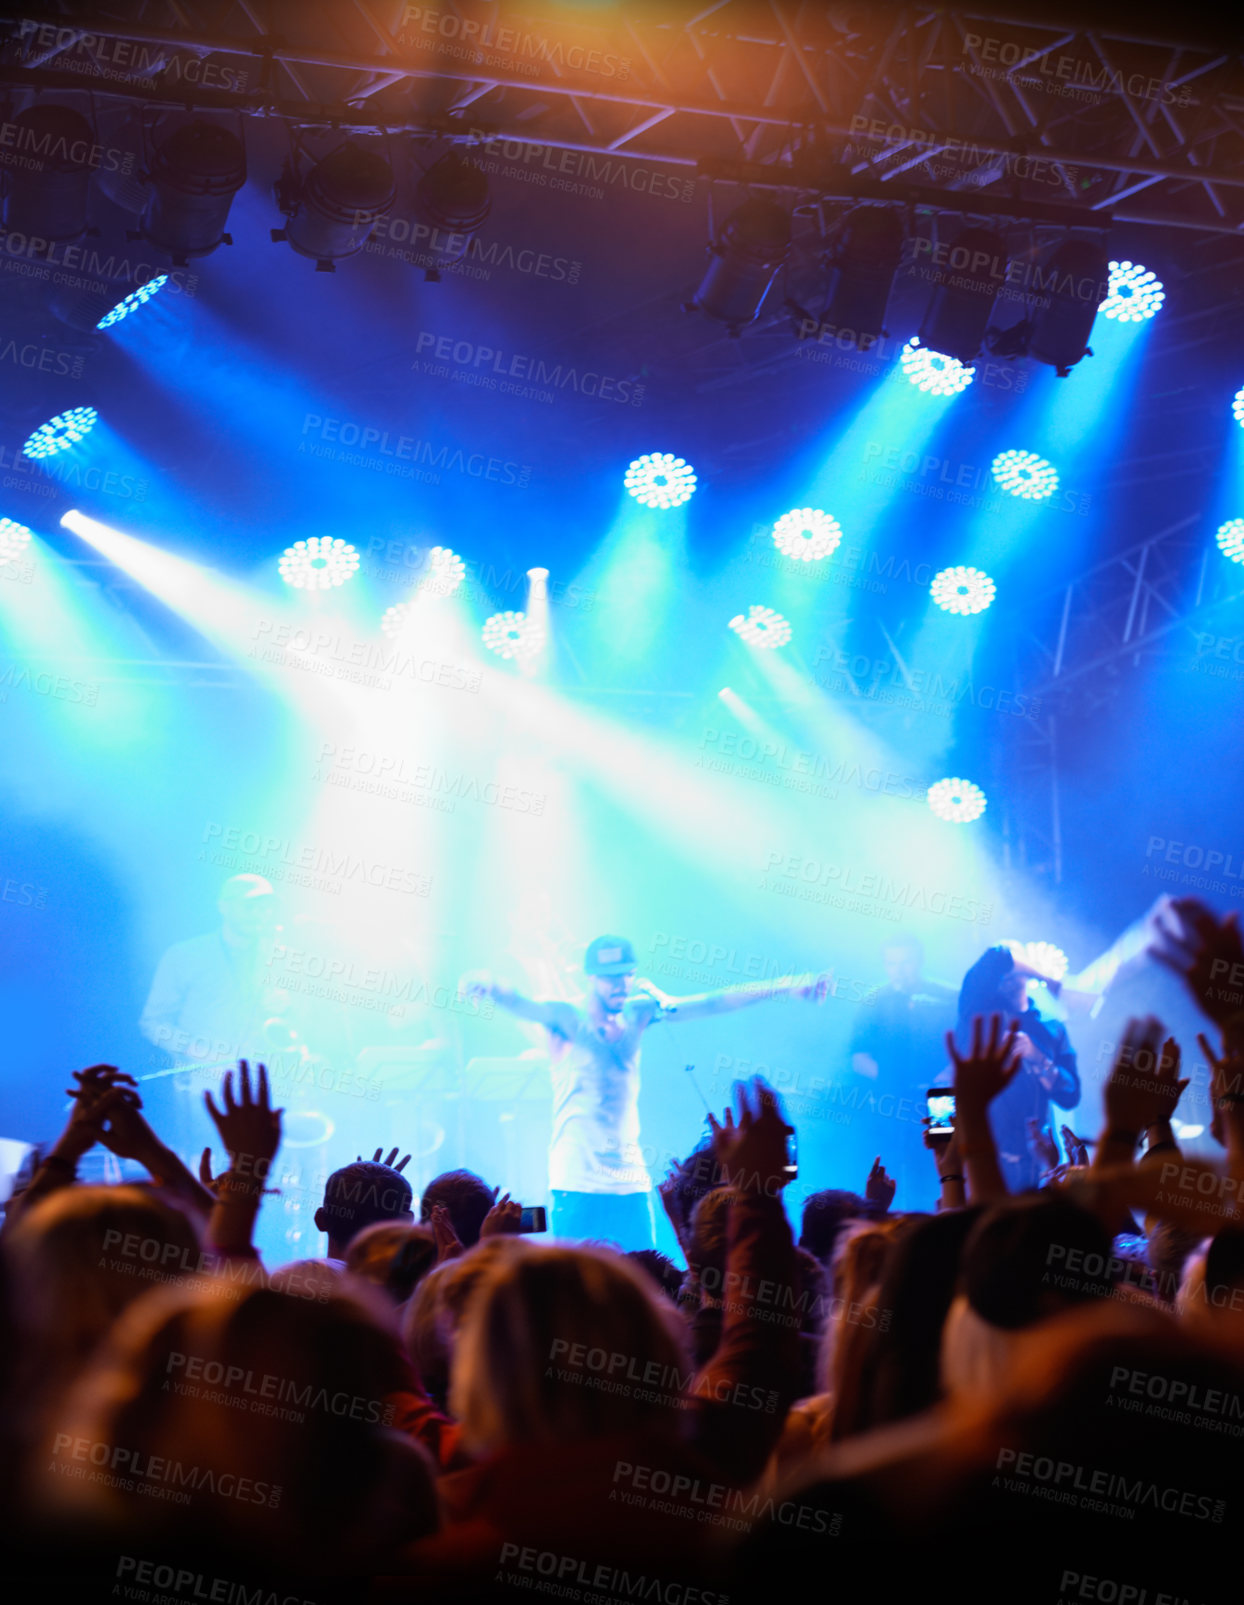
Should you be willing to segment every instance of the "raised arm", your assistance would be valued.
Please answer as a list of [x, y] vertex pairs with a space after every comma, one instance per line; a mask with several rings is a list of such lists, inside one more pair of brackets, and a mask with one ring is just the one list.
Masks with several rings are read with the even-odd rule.
[[660, 1008], [662, 1018], [677, 1020], [699, 1019], [726, 1013], [774, 998], [790, 997], [821, 1003], [833, 988], [833, 977], [828, 971], [818, 976], [808, 975], [786, 977], [751, 983], [686, 997], [671, 997], [660, 992], [647, 981], [636, 982], [636, 988], [654, 999]]
[[577, 1023], [577, 1012], [571, 1004], [558, 1001], [543, 1001], [531, 999], [504, 983], [495, 980], [489, 972], [479, 971], [464, 975], [459, 983], [459, 994], [465, 997], [487, 997], [519, 1018], [539, 1024], [561, 1036], [572, 1036]]

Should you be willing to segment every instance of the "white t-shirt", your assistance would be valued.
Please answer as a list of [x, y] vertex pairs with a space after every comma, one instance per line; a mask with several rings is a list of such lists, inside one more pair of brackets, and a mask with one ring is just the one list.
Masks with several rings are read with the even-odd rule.
[[564, 1032], [549, 1029], [553, 1099], [553, 1115], [549, 1162], [549, 1186], [556, 1190], [622, 1195], [648, 1192], [652, 1186], [639, 1143], [640, 1041], [654, 1010], [648, 999], [629, 1000], [619, 1015], [597, 1029], [580, 1010], [566, 1006]]

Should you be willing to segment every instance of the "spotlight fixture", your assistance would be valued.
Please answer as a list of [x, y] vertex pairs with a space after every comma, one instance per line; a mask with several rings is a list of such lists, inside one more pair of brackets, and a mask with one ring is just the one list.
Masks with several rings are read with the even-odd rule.
[[390, 638], [398, 638], [404, 634], [410, 621], [412, 609], [408, 603], [400, 603], [387, 608], [381, 619], [381, 628], [383, 633]]
[[937, 818], [954, 823], [970, 823], [979, 817], [986, 809], [986, 798], [984, 792], [972, 782], [957, 778], [947, 778], [930, 785], [927, 794], [928, 805]]
[[361, 252], [376, 223], [391, 211], [396, 193], [391, 166], [379, 153], [349, 139], [318, 162], [300, 179], [288, 163], [276, 188], [278, 204], [287, 218], [286, 228], [270, 231], [273, 241], [286, 241], [300, 254], [315, 260], [317, 271], [333, 272], [335, 261]]
[[836, 240], [824, 260], [830, 271], [830, 296], [821, 323], [854, 343], [857, 349], [868, 350], [884, 332], [885, 312], [903, 251], [904, 231], [899, 214], [887, 208], [867, 205], [855, 208], [844, 220]]
[[1037, 941], [1026, 943], [1012, 942], [1007, 944], [1015, 956], [1042, 975], [1060, 983], [1068, 972], [1069, 962], [1066, 954], [1057, 946], [1048, 942]]
[[1150, 270], [1129, 261], [1113, 261], [1109, 262], [1108, 294], [1098, 309], [1105, 317], [1124, 322], [1138, 322], [1152, 318], [1160, 310], [1165, 298], [1163, 285]]
[[546, 641], [544, 631], [535, 626], [524, 612], [508, 611], [492, 615], [485, 622], [481, 631], [484, 647], [506, 659], [523, 659], [533, 656], [540, 651]]
[[1216, 534], [1217, 545], [1224, 555], [1232, 561], [1238, 563], [1244, 563], [1244, 518], [1234, 518], [1224, 523], [1218, 530]]
[[221, 243], [233, 243], [225, 228], [234, 196], [246, 182], [246, 152], [241, 140], [228, 128], [200, 119], [185, 124], [157, 146], [151, 165], [152, 192], [141, 219], [138, 234], [169, 255], [174, 265], [185, 265], [189, 258], [204, 256], [216, 250]]
[[491, 207], [488, 179], [484, 172], [454, 149], [434, 163], [421, 177], [414, 193], [414, 209], [418, 222], [431, 230], [431, 235], [418, 254], [432, 263], [425, 271], [425, 281], [439, 282], [442, 270], [462, 261], [469, 249], [472, 238], [488, 217]]
[[96, 323], [95, 328], [101, 332], [128, 318], [162, 289], [167, 282], [168, 275], [162, 274], [154, 277], [119, 301]]
[[1092, 352], [1088, 342], [1099, 307], [1108, 299], [1110, 287], [1109, 263], [1103, 247], [1090, 241], [1070, 238], [1058, 246], [1034, 272], [1033, 289], [1039, 293], [1039, 303], [1027, 325], [1026, 353], [1035, 360], [1053, 366], [1058, 377], [1067, 377], [1072, 367]]
[[956, 566], [940, 571], [933, 580], [929, 591], [938, 606], [948, 612], [961, 615], [976, 614], [988, 608], [996, 595], [996, 585], [987, 574], [973, 567]]
[[90, 406], [78, 406], [59, 414], [38, 427], [23, 445], [23, 454], [34, 461], [45, 458], [66, 450], [87, 437], [98, 421], [98, 413]]
[[955, 395], [966, 389], [974, 377], [975, 369], [941, 352], [922, 348], [918, 337], [912, 337], [904, 346], [900, 355], [902, 371], [911, 383], [924, 392], [937, 395]]
[[459, 587], [466, 573], [466, 566], [462, 559], [450, 549], [438, 545], [431, 548], [427, 555], [427, 576], [421, 583], [419, 591], [438, 596], [449, 596]]
[[24, 235], [28, 241], [65, 242], [79, 238], [87, 229], [92, 154], [98, 152], [100, 143], [89, 121], [72, 107], [40, 101], [6, 122], [6, 150], [4, 222], [9, 235]]
[[790, 218], [785, 209], [770, 199], [748, 199], [730, 215], [707, 249], [711, 259], [693, 299], [686, 306], [686, 310], [697, 310], [726, 325], [729, 335], [738, 337], [743, 328], [756, 321], [775, 276], [791, 252]]
[[696, 487], [696, 475], [683, 458], [667, 453], [657, 454], [646, 454], [631, 462], [627, 470], [624, 482], [626, 490], [643, 505], [663, 509], [679, 506], [689, 500]]
[[1016, 497], [1033, 500], [1047, 499], [1058, 488], [1059, 478], [1057, 472], [1049, 462], [1032, 452], [1010, 448], [996, 456], [991, 466], [994, 479], [1002, 490]]
[[6, 517], [0, 517], [0, 565], [11, 561], [21, 553], [29, 544], [32, 538], [30, 529]]
[[745, 617], [740, 614], [730, 621], [729, 628], [736, 632], [742, 640], [753, 647], [775, 649], [788, 643], [792, 636], [791, 625], [783, 616], [770, 608], [753, 604]]
[[817, 509], [803, 508], [790, 511], [780, 517], [774, 525], [773, 542], [784, 556], [804, 562], [817, 561], [830, 555], [838, 546], [842, 537], [841, 527], [833, 517]]
[[1240, 426], [1244, 429], [1244, 386], [1234, 396], [1232, 405], [1233, 415]]
[[286, 584], [299, 589], [322, 590], [340, 586], [352, 577], [359, 566], [359, 554], [354, 546], [340, 539], [328, 537], [313, 537], [296, 542], [284, 551], [278, 565], [281, 577]]
[[[1000, 236], [982, 228], [968, 228], [960, 233], [944, 255], [945, 260], [929, 268], [935, 284], [917, 335], [923, 347], [967, 365], [973, 364], [980, 354], [997, 291], [1007, 279], [1006, 245]], [[931, 256], [931, 261], [941, 254], [940, 249]]]

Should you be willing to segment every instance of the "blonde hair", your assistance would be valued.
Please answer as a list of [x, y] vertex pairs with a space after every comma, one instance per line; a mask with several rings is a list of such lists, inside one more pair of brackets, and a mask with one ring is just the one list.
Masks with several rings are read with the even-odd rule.
[[521, 1443], [552, 1443], [646, 1429], [677, 1433], [694, 1373], [681, 1320], [642, 1273], [608, 1250], [544, 1245], [493, 1262], [466, 1307], [452, 1364], [450, 1406], [470, 1447], [482, 1453]]

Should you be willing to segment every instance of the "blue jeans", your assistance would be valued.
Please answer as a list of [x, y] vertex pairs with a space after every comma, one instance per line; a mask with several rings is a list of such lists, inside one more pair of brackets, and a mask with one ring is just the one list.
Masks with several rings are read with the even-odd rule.
[[564, 1238], [603, 1240], [626, 1251], [655, 1248], [655, 1231], [651, 1194], [647, 1192], [622, 1195], [551, 1190], [551, 1234]]

